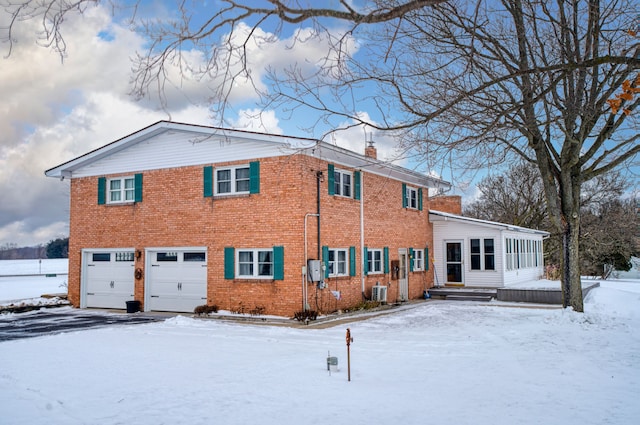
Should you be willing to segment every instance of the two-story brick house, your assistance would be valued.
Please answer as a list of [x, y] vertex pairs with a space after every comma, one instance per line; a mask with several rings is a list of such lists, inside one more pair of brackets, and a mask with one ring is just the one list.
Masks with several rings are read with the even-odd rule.
[[[261, 309], [266, 314], [290, 316], [304, 308], [324, 312], [347, 308], [385, 292], [388, 301], [418, 299], [434, 282], [428, 259], [433, 237], [428, 208], [460, 214], [459, 197], [428, 198], [427, 189], [448, 189], [449, 183], [378, 160], [371, 145], [364, 156], [317, 140], [281, 136], [162, 121], [44, 172], [49, 177], [70, 179], [69, 299], [75, 307], [125, 308], [125, 301], [140, 300], [144, 310], [192, 312], [195, 306], [209, 303], [230, 311]], [[320, 277], [309, 272], [319, 266]]]

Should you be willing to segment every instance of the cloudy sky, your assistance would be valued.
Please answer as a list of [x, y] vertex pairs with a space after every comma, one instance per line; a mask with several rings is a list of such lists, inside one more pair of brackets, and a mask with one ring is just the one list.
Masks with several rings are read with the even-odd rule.
[[[37, 40], [40, 22], [36, 19], [21, 22], [15, 27], [14, 40], [10, 56], [8, 42], [0, 43], [0, 229], [0, 247], [10, 243], [22, 246], [46, 244], [50, 239], [68, 236], [69, 190], [68, 182], [44, 177], [44, 171], [160, 120], [170, 119], [175, 121], [211, 125], [215, 123], [207, 106], [208, 88], [214, 81], [182, 81], [180, 86], [167, 88], [167, 103], [165, 109], [152, 100], [136, 101], [130, 96], [131, 59], [137, 51], [143, 51], [145, 40], [116, 19], [109, 8], [98, 6], [87, 9], [83, 15], [67, 15], [63, 29], [66, 50], [64, 60], [52, 49], [40, 46]], [[255, 92], [249, 87], [234, 91], [232, 126], [294, 136], [315, 137], [273, 111], [263, 113], [259, 122], [252, 118], [257, 110]], [[296, 45], [285, 39], [271, 45], [265, 50], [251, 52], [253, 76], [263, 76], [266, 66], [277, 64], [282, 66], [293, 61], [312, 63], [326, 54], [327, 46], [318, 41], [304, 46]], [[334, 136], [333, 141], [341, 146], [360, 152], [364, 151], [365, 137], [363, 128], [353, 128], [349, 132]], [[394, 156], [391, 139], [375, 135], [380, 159]], [[158, 16], [167, 16], [171, 12], [159, 3], [142, 12]], [[8, 16], [0, 10], [0, 27], [6, 26]], [[187, 52], [197, 61], [197, 53]]]

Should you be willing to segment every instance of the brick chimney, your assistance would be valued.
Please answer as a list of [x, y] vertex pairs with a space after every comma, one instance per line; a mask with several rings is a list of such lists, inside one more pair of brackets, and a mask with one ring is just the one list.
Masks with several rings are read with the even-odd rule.
[[377, 150], [374, 146], [374, 143], [371, 139], [365, 149], [365, 156], [373, 159], [377, 159]]

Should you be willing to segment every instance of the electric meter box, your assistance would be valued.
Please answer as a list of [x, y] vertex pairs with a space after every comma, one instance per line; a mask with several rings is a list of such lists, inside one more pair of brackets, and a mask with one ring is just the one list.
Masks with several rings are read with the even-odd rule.
[[322, 271], [322, 264], [320, 260], [308, 260], [308, 268], [307, 266], [308, 274], [308, 280], [312, 282], [317, 282], [321, 281], [323, 276]]

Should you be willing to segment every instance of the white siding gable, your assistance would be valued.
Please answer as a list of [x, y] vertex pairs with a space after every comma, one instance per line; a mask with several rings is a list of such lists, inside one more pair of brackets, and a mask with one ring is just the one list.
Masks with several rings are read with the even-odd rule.
[[245, 160], [284, 155], [292, 152], [288, 144], [256, 140], [248, 138], [230, 137], [219, 135], [210, 135], [190, 132], [171, 130], [129, 146], [124, 149], [92, 162], [85, 166], [73, 171], [73, 177], [82, 177], [136, 172], [148, 170]]

